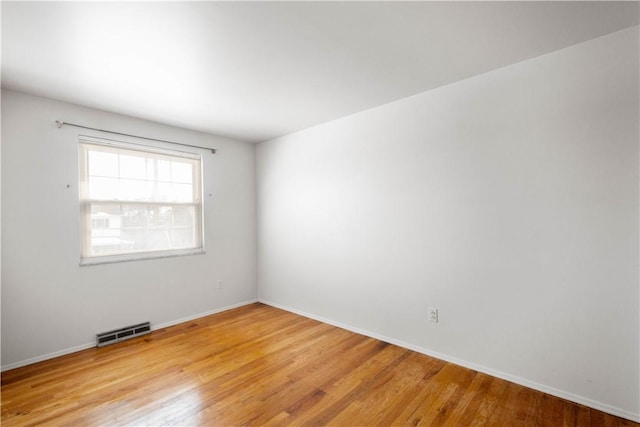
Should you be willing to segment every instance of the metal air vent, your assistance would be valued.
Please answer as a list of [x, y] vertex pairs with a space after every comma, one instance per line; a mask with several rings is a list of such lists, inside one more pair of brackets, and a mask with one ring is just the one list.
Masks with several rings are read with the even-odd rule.
[[119, 329], [97, 334], [97, 347], [100, 347], [119, 342], [136, 337], [148, 334], [151, 332], [150, 326], [150, 322], [146, 322], [140, 324], [129, 326]]

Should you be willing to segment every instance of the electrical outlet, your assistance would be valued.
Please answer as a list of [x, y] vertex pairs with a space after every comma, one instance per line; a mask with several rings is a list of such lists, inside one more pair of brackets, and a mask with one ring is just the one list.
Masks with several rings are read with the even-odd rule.
[[438, 309], [433, 307], [429, 307], [428, 310], [428, 315], [429, 321], [436, 323], [438, 322]]

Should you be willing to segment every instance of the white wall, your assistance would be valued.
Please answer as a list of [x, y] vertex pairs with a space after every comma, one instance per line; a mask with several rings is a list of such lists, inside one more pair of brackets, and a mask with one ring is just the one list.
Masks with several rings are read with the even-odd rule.
[[[95, 333], [149, 320], [153, 327], [256, 299], [255, 228], [255, 146], [248, 144], [10, 91], [2, 91], [2, 365], [4, 369], [95, 343]], [[97, 133], [67, 126], [57, 129], [55, 119], [111, 130], [217, 148], [217, 155], [204, 151], [205, 235], [206, 255], [200, 255], [79, 267], [79, 214], [77, 181], [78, 133], [101, 136]], [[218, 280], [223, 280], [223, 289], [215, 289]]]
[[[640, 419], [639, 324], [639, 235], [638, 26], [258, 145], [257, 154], [258, 210], [258, 290], [262, 301], [359, 330], [629, 418]], [[440, 323], [427, 321], [427, 306], [439, 307]]]

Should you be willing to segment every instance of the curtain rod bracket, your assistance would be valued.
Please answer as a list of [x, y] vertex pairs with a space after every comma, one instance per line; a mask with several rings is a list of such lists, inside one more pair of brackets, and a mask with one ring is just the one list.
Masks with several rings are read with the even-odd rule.
[[217, 153], [217, 149], [208, 147], [188, 144], [158, 139], [130, 134], [102, 129], [85, 126], [72, 123], [65, 122], [60, 120], [55, 120], [56, 125], [59, 129], [64, 125], [66, 125], [86, 129], [120, 135], [130, 137], [143, 139], [165, 143], [183, 146], [208, 150], [213, 154]]

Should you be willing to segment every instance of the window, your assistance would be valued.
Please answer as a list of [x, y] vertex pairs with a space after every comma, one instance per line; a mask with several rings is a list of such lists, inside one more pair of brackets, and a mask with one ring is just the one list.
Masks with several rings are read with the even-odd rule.
[[81, 265], [199, 253], [203, 252], [201, 155], [196, 154], [150, 148], [124, 143], [81, 136], [79, 159], [79, 181], [81, 220]]

